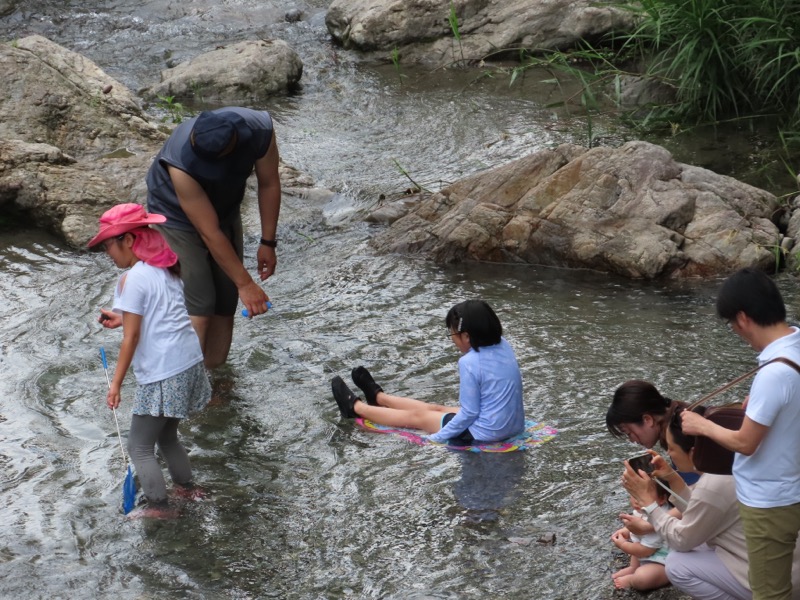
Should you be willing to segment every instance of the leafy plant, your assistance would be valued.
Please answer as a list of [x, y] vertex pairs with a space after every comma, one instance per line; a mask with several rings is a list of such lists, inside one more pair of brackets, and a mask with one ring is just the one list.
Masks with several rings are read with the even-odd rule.
[[190, 82], [190, 89], [191, 87], [193, 97], [195, 102], [200, 102], [201, 104], [204, 100], [203, 95], [203, 85], [195, 79]]
[[175, 124], [179, 124], [188, 116], [188, 112], [181, 102], [176, 102], [174, 96], [159, 96], [156, 104], [158, 108], [166, 113], [160, 121], [165, 122], [169, 121]]

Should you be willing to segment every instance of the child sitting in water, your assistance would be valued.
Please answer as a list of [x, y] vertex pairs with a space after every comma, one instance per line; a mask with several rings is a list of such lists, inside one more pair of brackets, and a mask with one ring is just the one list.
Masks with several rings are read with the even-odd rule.
[[444, 406], [387, 394], [374, 380], [366, 368], [360, 366], [352, 370], [353, 381], [364, 394], [364, 400], [358, 399], [339, 376], [334, 377], [331, 383], [334, 397], [344, 418], [362, 417], [380, 425], [420, 429], [430, 433], [431, 441], [467, 445], [477, 442], [493, 442], [503, 440], [518, 434], [524, 430], [524, 416], [521, 373], [512, 348], [502, 336], [502, 327], [499, 319], [487, 302], [477, 300], [469, 300], [453, 306], [446, 315], [445, 322], [449, 337], [462, 354], [458, 362], [460, 379], [459, 407]]
[[[610, 537], [615, 546], [630, 556], [630, 562], [629, 566], [618, 571], [612, 575], [615, 587], [619, 589], [631, 588], [641, 591], [653, 590], [669, 584], [664, 563], [669, 550], [661, 536], [655, 532], [639, 536], [624, 528], [617, 531]], [[634, 516], [647, 520], [646, 516], [641, 512], [641, 508], [633, 496], [629, 496]], [[658, 497], [657, 503], [661, 506], [667, 502], [669, 494], [660, 486], [656, 486]]]

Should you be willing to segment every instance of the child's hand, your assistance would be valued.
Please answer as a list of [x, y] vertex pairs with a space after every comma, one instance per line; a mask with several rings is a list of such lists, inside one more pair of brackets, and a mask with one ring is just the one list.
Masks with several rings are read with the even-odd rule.
[[103, 327], [112, 329], [120, 327], [122, 324], [122, 315], [105, 309], [100, 308], [100, 316], [98, 317], [98, 321]]
[[619, 530], [611, 536], [611, 540], [618, 549], [623, 549], [623, 545], [629, 541], [629, 537], [626, 537], [627, 530]]
[[116, 409], [119, 405], [121, 401], [120, 388], [112, 384], [109, 389], [107, 396], [107, 403], [108, 407], [112, 409]]
[[621, 535], [627, 539], [629, 539], [630, 531], [626, 528], [624, 527], [619, 529], [612, 534], [612, 538], [617, 535]]
[[641, 518], [624, 513], [619, 515], [620, 521], [621, 519], [625, 526], [621, 531], [627, 531], [641, 536], [655, 531], [653, 525]]

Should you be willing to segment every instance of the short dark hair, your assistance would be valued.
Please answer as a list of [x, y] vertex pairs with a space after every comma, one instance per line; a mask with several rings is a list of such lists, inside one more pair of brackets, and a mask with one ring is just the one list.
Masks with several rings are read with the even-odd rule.
[[762, 271], [751, 268], [746, 268], [738, 271], [725, 280], [717, 296], [716, 307], [717, 314], [721, 319], [730, 320], [734, 319], [739, 312], [743, 312], [759, 326], [769, 326], [786, 321], [786, 308], [780, 292], [772, 278]]
[[670, 496], [672, 492], [668, 492], [664, 487], [669, 488], [669, 483], [665, 480], [660, 478], [656, 478], [657, 482], [661, 482], [661, 485], [656, 484], [656, 492], [658, 499], [663, 501], [667, 500]]
[[616, 437], [625, 438], [626, 434], [620, 429], [620, 424], [631, 423], [641, 424], [645, 414], [658, 415], [666, 415], [672, 405], [673, 401], [663, 396], [652, 383], [641, 380], [629, 380], [618, 387], [614, 394], [612, 402], [606, 414], [606, 423], [608, 431]]
[[502, 331], [502, 326], [498, 317], [488, 303], [482, 300], [468, 300], [453, 306], [448, 312], [445, 319], [445, 324], [448, 330], [457, 333], [468, 333], [471, 347], [478, 352], [480, 347], [496, 345], [501, 341]]

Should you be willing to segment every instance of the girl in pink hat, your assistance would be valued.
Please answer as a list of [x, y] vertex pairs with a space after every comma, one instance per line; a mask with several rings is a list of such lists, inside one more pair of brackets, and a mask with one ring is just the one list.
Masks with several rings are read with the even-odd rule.
[[203, 409], [210, 400], [211, 388], [203, 363], [203, 357], [199, 342], [186, 310], [178, 260], [162, 235], [148, 225], [165, 221], [164, 216], [147, 213], [141, 205], [121, 204], [105, 212], [100, 219], [100, 231], [87, 245], [93, 250], [105, 250], [118, 268], [125, 269], [116, 286], [112, 310], [102, 309], [98, 320], [106, 328], [113, 329], [122, 326], [123, 336], [116, 367], [107, 396], [107, 405], [114, 410], [121, 403], [121, 387], [131, 363], [138, 384], [133, 403], [128, 449], [148, 505], [136, 511], [139, 516], [167, 517], [176, 514], [169, 507], [164, 476], [155, 456], [156, 443], [166, 461], [177, 492], [184, 496], [194, 495], [192, 473], [187, 453], [178, 437], [178, 426], [181, 420]]

